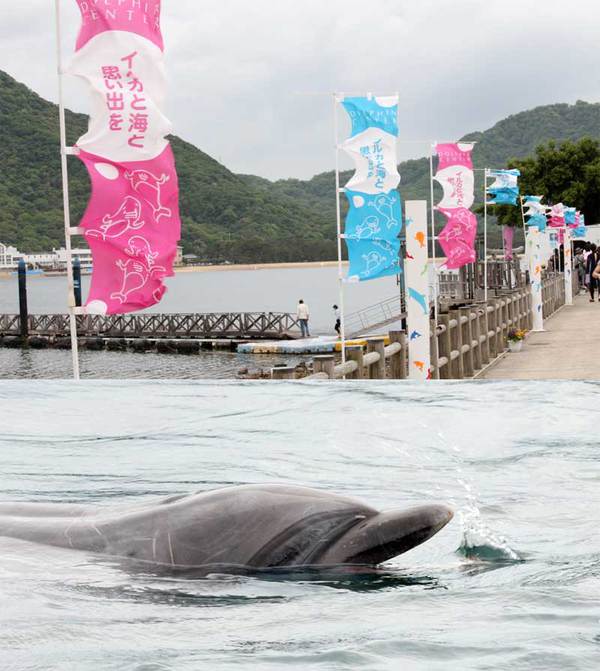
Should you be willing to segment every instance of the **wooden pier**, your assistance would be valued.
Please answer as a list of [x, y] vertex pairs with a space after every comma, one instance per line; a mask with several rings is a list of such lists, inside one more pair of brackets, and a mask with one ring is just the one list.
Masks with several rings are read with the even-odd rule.
[[[488, 368], [502, 359], [507, 349], [509, 332], [513, 329], [528, 330], [532, 328], [532, 305], [530, 288], [525, 286], [498, 291], [496, 295], [487, 300], [444, 307], [437, 325], [432, 319], [430, 332], [432, 360], [431, 379], [451, 380], [470, 379], [486, 376]], [[409, 377], [408, 364], [408, 350], [410, 346], [406, 332], [398, 331], [390, 333], [391, 344], [386, 348], [382, 338], [367, 338], [367, 347], [346, 347], [347, 364], [338, 363], [334, 355], [314, 357], [312, 370], [306, 379], [322, 380], [347, 379], [405, 379]], [[549, 272], [543, 279], [544, 316], [547, 320], [565, 305], [565, 282], [563, 273]], [[281, 366], [272, 370], [272, 378], [277, 380], [298, 379], [299, 375], [294, 367]], [[579, 290], [576, 278], [574, 278], [574, 289]], [[553, 362], [548, 361], [549, 372]]]
[[[296, 316], [289, 313], [209, 313], [205, 314], [141, 314], [109, 316], [87, 315], [77, 317], [78, 335], [82, 338], [129, 340], [161, 340], [168, 339], [206, 341], [217, 340], [278, 340], [294, 339], [300, 337], [300, 329]], [[46, 339], [51, 343], [69, 337], [69, 315], [28, 315], [25, 330], [20, 315], [0, 315], [0, 337], [5, 341], [13, 342], [15, 338]]]

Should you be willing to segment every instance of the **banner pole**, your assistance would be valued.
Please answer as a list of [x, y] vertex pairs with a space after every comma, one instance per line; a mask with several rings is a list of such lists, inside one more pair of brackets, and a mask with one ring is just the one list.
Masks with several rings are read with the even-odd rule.
[[526, 223], [525, 219], [524, 200], [523, 196], [520, 196], [520, 203], [522, 219], [524, 235], [526, 238], [527, 232]]
[[74, 311], [75, 305], [71, 236], [69, 188], [67, 157], [65, 112], [63, 90], [63, 69], [61, 47], [62, 43], [61, 32], [60, 0], [55, 0], [56, 44], [58, 83], [58, 95], [59, 111], [61, 168], [62, 174], [63, 201], [65, 236], [66, 264], [68, 291], [68, 302], [73, 372], [73, 376], [76, 381], [80, 380], [79, 357], [78, 349], [76, 316]]
[[434, 189], [434, 178], [433, 163], [434, 149], [437, 145], [437, 141], [435, 144], [430, 144], [430, 188], [431, 210], [431, 229], [432, 251], [432, 256], [434, 275], [434, 285], [433, 289], [434, 307], [434, 314], [435, 328], [437, 329], [439, 321], [439, 304], [438, 275], [436, 249], [435, 218]]
[[[488, 297], [488, 213], [487, 190], [488, 169], [486, 169], [484, 173], [484, 299], [487, 303]], [[505, 258], [506, 260], [506, 253]]]
[[334, 93], [333, 99], [335, 162], [335, 178], [336, 200], [337, 235], [338, 257], [338, 271], [340, 311], [341, 318], [340, 322], [342, 363], [346, 364], [346, 347], [345, 314], [344, 279], [342, 253], [342, 237], [341, 216], [340, 193], [339, 138], [338, 113], [338, 94]]

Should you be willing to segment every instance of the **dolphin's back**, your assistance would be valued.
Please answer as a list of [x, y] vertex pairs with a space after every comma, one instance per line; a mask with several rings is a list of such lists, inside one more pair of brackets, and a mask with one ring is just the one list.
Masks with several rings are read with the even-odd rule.
[[[256, 568], [309, 564], [329, 542], [343, 533], [359, 519], [376, 515], [376, 511], [351, 499], [305, 488], [269, 485], [265, 486], [244, 486], [203, 493], [180, 500], [168, 506], [166, 522], [174, 552], [174, 563], [186, 565], [231, 564]], [[197, 513], [189, 515], [192, 508]]]
[[353, 499], [313, 489], [284, 485], [248, 485], [203, 492], [188, 496], [175, 496], [157, 503], [106, 509], [61, 506], [8, 504], [0, 507], [0, 535], [35, 542], [121, 557], [173, 569], [185, 568], [212, 569], [240, 567], [253, 569], [301, 566], [330, 566], [342, 564], [376, 565], [409, 550], [437, 533], [452, 517], [452, 512], [444, 506], [426, 506], [405, 511], [381, 513]]
[[52, 507], [27, 504], [21, 510], [15, 503], [0, 513], [0, 536], [7, 536], [63, 547], [67, 547], [173, 566], [193, 567], [229, 565], [257, 568], [308, 564], [315, 561], [331, 542], [340, 536], [359, 520], [376, 515], [376, 511], [352, 499], [306, 488], [281, 485], [248, 485], [198, 493], [193, 495], [171, 497], [157, 504], [102, 510], [79, 507], [57, 506], [54, 514]]

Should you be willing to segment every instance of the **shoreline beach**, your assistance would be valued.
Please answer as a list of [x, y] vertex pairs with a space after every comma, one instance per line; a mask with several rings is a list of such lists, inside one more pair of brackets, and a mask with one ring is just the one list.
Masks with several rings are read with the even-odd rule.
[[[182, 266], [174, 268], [175, 274], [238, 271], [272, 270], [283, 269], [310, 268], [318, 268], [337, 267], [338, 261], [323, 261], [321, 262], [295, 262], [273, 263], [243, 264], [228, 264], [212, 265], [190, 266]], [[49, 271], [37, 277], [47, 277], [66, 276], [66, 271]], [[13, 270], [0, 270], [0, 279], [7, 279], [15, 276]], [[347, 267], [348, 262], [344, 261], [342, 266]]]

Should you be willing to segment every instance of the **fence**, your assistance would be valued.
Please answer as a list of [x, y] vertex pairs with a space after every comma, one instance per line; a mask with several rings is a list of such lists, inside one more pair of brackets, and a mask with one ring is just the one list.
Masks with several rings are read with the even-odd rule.
[[[366, 353], [361, 345], [346, 347], [347, 363], [336, 365], [334, 355], [315, 356], [313, 360], [314, 374], [306, 379], [322, 380], [348, 378], [346, 379], [383, 379], [387, 377], [387, 368], [392, 379], [405, 379], [407, 374], [408, 346], [406, 333], [394, 330], [390, 335], [390, 344], [386, 346], [384, 337], [371, 338], [367, 339]], [[272, 370], [272, 378], [277, 380], [296, 379], [296, 367], [279, 367]]]
[[[444, 380], [473, 378], [506, 350], [509, 332], [513, 329], [529, 330], [532, 326], [531, 294], [528, 285], [520, 288], [505, 291], [487, 300], [450, 309], [439, 315], [438, 326], [431, 320], [431, 351], [432, 357], [431, 378]], [[408, 341], [405, 332], [390, 332], [391, 344], [386, 348], [382, 338], [368, 338], [366, 354], [361, 346], [346, 347], [348, 363], [336, 365], [334, 355], [315, 357], [313, 374], [308, 379], [320, 380], [345, 378], [350, 379], [405, 379], [409, 377], [408, 364]], [[564, 274], [550, 273], [543, 278], [544, 317], [548, 318], [565, 304]], [[272, 370], [272, 379], [295, 379], [295, 367], [283, 367]]]
[[[103, 316], [93, 315], [77, 316], [77, 325], [78, 335], [86, 337], [123, 338], [203, 338], [282, 339], [298, 334], [299, 326], [296, 316], [288, 313], [208, 313], [206, 314], [142, 314]], [[27, 332], [32, 335], [41, 336], [67, 336], [69, 332], [69, 315], [28, 315], [27, 320]], [[3, 314], [0, 318], [0, 335], [16, 336], [22, 333], [20, 316]]]

